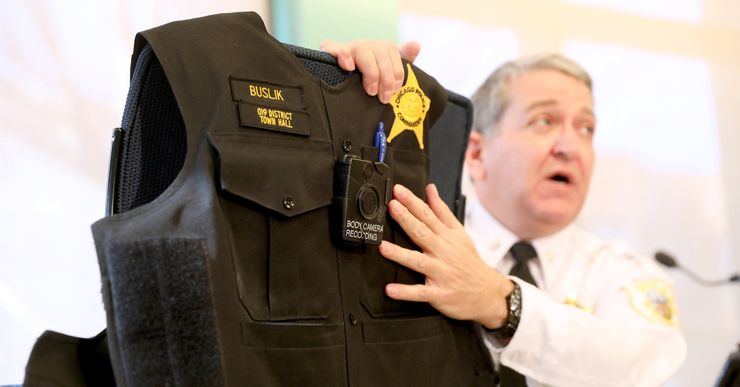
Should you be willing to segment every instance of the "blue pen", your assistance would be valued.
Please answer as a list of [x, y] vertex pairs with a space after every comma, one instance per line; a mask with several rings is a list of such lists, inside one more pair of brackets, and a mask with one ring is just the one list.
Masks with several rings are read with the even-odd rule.
[[384, 130], [384, 126], [383, 122], [379, 122], [377, 128], [374, 138], [374, 146], [377, 147], [379, 152], [378, 157], [378, 162], [383, 162], [386, 154], [386, 148], [387, 144], [386, 137]]

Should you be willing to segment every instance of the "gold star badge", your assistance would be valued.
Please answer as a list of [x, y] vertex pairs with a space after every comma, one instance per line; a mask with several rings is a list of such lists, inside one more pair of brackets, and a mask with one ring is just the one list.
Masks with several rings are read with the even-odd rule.
[[407, 63], [408, 74], [406, 82], [398, 92], [393, 95], [391, 100], [395, 117], [387, 142], [389, 143], [398, 135], [407, 130], [413, 131], [416, 136], [420, 148], [424, 150], [423, 135], [423, 123], [430, 106], [430, 100], [424, 93], [419, 86], [417, 79], [410, 65]]

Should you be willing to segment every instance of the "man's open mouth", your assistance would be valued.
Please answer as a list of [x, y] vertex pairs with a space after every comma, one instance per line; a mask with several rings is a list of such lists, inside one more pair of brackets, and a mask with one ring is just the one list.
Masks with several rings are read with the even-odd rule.
[[563, 174], [555, 174], [551, 176], [550, 175], [550, 180], [551, 180], [565, 184], [569, 184], [570, 183], [570, 179], [567, 175]]

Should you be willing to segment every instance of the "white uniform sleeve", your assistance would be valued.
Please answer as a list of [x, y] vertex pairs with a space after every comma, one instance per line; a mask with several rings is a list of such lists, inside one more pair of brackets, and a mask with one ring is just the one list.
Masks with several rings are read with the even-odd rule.
[[531, 384], [562, 386], [658, 386], [673, 374], [684, 360], [686, 353], [686, 344], [682, 334], [677, 327], [650, 321], [642, 316], [629, 305], [629, 298], [625, 291], [614, 291], [605, 302], [609, 306], [593, 314], [555, 300], [537, 288], [516, 278], [522, 289], [522, 313], [517, 332], [508, 345], [500, 351], [501, 363], [528, 376]]

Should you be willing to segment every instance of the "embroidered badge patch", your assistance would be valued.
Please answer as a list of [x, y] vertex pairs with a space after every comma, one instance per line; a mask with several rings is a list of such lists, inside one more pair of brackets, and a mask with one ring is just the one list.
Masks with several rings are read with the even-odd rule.
[[420, 149], [424, 149], [423, 136], [423, 123], [430, 106], [430, 100], [421, 89], [411, 66], [407, 64], [408, 75], [406, 82], [397, 93], [393, 95], [391, 101], [395, 117], [387, 142], [389, 143], [398, 135], [407, 130], [413, 131], [416, 136]]
[[676, 311], [675, 297], [671, 285], [662, 280], [648, 280], [635, 282], [627, 286], [626, 290], [629, 296], [632, 307], [640, 314], [649, 320], [672, 326], [677, 324], [678, 317]]

